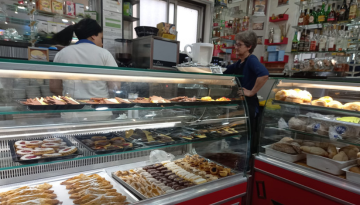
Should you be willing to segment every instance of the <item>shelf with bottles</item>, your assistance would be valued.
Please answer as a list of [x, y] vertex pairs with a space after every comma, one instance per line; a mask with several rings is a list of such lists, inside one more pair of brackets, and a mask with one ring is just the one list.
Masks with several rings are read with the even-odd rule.
[[269, 39], [265, 39], [264, 41], [264, 45], [281, 45], [285, 44], [283, 45], [288, 44], [288, 38], [282, 38], [284, 39], [280, 42], [276, 43], [269, 43]]
[[[323, 1], [324, 3], [324, 0], [313, 0], [309, 1], [303, 0], [305, 1], [299, 0], [301, 1], [295, 2], [295, 5], [301, 6], [306, 5], [317, 5], [322, 4]], [[329, 2], [336, 2], [340, 3], [344, 0], [326, 0]]]
[[350, 67], [348, 61], [348, 57], [350, 56], [345, 55], [343, 56], [339, 56], [319, 57], [313, 58], [300, 60], [296, 58], [295, 59], [293, 63], [293, 66], [291, 70], [293, 72], [301, 72], [299, 71], [308, 72], [348, 72], [350, 71]]

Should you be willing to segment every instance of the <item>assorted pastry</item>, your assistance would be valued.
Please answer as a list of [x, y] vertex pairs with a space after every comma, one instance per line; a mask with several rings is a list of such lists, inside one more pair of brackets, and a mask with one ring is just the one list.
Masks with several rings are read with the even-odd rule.
[[170, 101], [173, 102], [196, 102], [197, 100], [195, 97], [191, 98], [190, 98], [186, 96], [178, 96], [180, 97], [171, 98]]
[[107, 98], [92, 98], [89, 100], [83, 100], [82, 102], [89, 104], [130, 104], [131, 102], [129, 100], [116, 97], [114, 98], [109, 99]]
[[81, 104], [72, 98], [67, 96], [53, 96], [51, 97], [47, 97], [43, 98], [43, 97], [40, 98], [28, 99], [22, 103], [26, 105], [76, 105]]
[[138, 142], [142, 142], [147, 144], [148, 145], [153, 145], [167, 143], [175, 141], [169, 136], [156, 132], [152, 130], [148, 131], [139, 129], [132, 130], [132, 129], [122, 133], [127, 139], [134, 140]]
[[327, 107], [341, 109], [356, 111], [360, 111], [360, 102], [353, 102], [342, 104], [341, 102], [333, 100], [334, 99], [329, 96], [324, 96], [326, 97], [323, 97], [313, 101], [312, 102], [311, 104], [315, 106]]
[[311, 103], [312, 97], [312, 96], [309, 92], [305, 90], [295, 89], [291, 89], [289, 90], [284, 90], [278, 91], [275, 95], [275, 100], [290, 102], [297, 103]]
[[117, 171], [113, 173], [147, 198], [155, 197], [164, 194], [169, 193], [189, 187], [201, 184], [234, 174], [230, 169], [211, 162], [197, 155], [192, 156], [188, 155], [183, 159], [180, 159], [173, 162], [165, 162], [147, 166], [140, 168], [123, 171]]
[[61, 182], [61, 185], [65, 185], [67, 189], [71, 199], [73, 199], [73, 204], [86, 205], [121, 205], [130, 204], [126, 200], [126, 196], [122, 195], [123, 194], [118, 193], [116, 189], [113, 189], [113, 185], [108, 181], [97, 174], [87, 175], [81, 174], [71, 178], [65, 181]]
[[43, 140], [39, 140], [23, 141], [25, 140], [16, 141], [14, 144], [15, 151], [17, 156], [20, 157], [20, 160], [31, 160], [45, 158], [60, 157], [70, 155], [76, 152], [77, 151], [77, 147], [73, 146], [68, 146], [66, 142], [65, 142], [60, 138], [48, 138]]
[[136, 98], [138, 99], [132, 100], [133, 103], [171, 103], [171, 101], [158, 96], [152, 96], [148, 98], [140, 97]]
[[128, 142], [122, 137], [115, 137], [109, 138], [105, 136], [92, 136], [91, 138], [87, 139], [80, 139], [84, 144], [94, 150], [100, 151], [107, 150], [114, 150], [126, 148], [132, 148], [133, 146], [133, 144]]
[[29, 187], [30, 186], [25, 186], [8, 191], [0, 193], [0, 200], [1, 204], [8, 205], [19, 205], [23, 204], [30, 205], [37, 204], [50, 205], [54, 205], [61, 204], [61, 202], [55, 198], [57, 198], [57, 196], [52, 189], [51, 191], [52, 185], [46, 183], [38, 185]]

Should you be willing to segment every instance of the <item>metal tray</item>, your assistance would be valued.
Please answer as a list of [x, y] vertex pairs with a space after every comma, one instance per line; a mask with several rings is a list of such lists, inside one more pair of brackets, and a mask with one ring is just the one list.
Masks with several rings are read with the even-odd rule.
[[115, 172], [113, 172], [111, 173], [113, 178], [117, 181], [124, 187], [137, 197], [141, 200], [142, 200], [149, 199], [130, 185], [128, 184], [120, 178], [113, 173]]
[[[104, 136], [108, 138], [109, 140], [112, 138], [117, 137], [119, 136], [115, 133], [108, 133], [104, 134], [97, 134], [85, 135], [81, 135], [73, 136], [73, 137], [77, 142], [83, 146], [88, 150], [97, 154], [103, 154], [115, 152], [121, 152], [133, 150], [136, 148], [142, 146], [138, 144], [132, 142], [130, 143], [133, 143], [133, 147], [132, 148], [128, 147], [123, 148], [123, 149], [105, 150], [95, 150], [83, 143], [81, 140], [87, 139], [91, 139], [91, 137], [96, 136]], [[125, 140], [127, 139], [125, 138], [124, 138]], [[128, 140], [127, 142], [129, 142]]]
[[130, 108], [135, 106], [137, 104], [133, 103], [128, 103], [130, 104], [123, 103], [125, 104], [91, 104], [91, 107], [96, 109], [97, 108], [105, 108], [103, 107], [110, 108]]
[[[20, 160], [21, 157], [16, 154], [16, 150], [14, 145], [16, 141], [20, 141], [18, 140], [9, 140], [8, 143], [12, 157], [12, 159], [14, 162], [25, 163], [27, 164], [32, 163], [38, 163], [51, 161], [58, 160], [74, 158], [75, 157], [83, 154], [81, 150], [77, 147], [77, 151], [74, 153], [73, 154], [59, 157], [53, 157], [37, 159], [29, 160]], [[67, 138], [63, 137], [57, 137], [63, 139], [64, 142], [66, 142], [67, 146], [74, 146]], [[25, 139], [28, 140], [43, 140], [41, 139]]]
[[69, 104], [65, 105], [28, 105], [22, 104], [27, 100], [25, 99], [23, 100], [17, 100], [16, 102], [22, 105], [23, 106], [27, 106], [29, 110], [35, 111], [48, 110], [66, 110], [83, 109], [86, 104], [80, 102], [78, 102], [82, 104], [73, 105]]
[[166, 107], [175, 106], [176, 104], [172, 102], [168, 103], [136, 103], [137, 106], [144, 107]]

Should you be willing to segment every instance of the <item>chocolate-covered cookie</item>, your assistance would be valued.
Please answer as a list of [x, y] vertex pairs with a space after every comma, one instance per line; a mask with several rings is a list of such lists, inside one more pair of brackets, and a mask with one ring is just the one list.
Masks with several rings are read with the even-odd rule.
[[171, 173], [165, 173], [164, 176], [167, 177], [173, 174]]
[[180, 188], [180, 186], [178, 185], [173, 185], [171, 188], [175, 190], [179, 190]]
[[147, 171], [148, 169], [152, 169], [154, 167], [152, 165], [148, 165], [150, 166], [146, 166], [142, 168]]
[[163, 165], [159, 163], [152, 166], [155, 168], [158, 168], [163, 166]]
[[177, 178], [177, 175], [173, 174], [169, 176], [168, 175], [168, 179], [174, 180], [173, 179]]
[[157, 170], [161, 171], [162, 170], [169, 170], [165, 167], [158, 167]]
[[152, 168], [146, 170], [147, 172], [158, 171], [156, 169]]
[[181, 178], [177, 177], [178, 178], [174, 178], [173, 181], [178, 182], [182, 180]]
[[186, 183], [188, 182], [184, 180], [181, 180], [177, 182], [178, 184], [182, 186]]
[[172, 173], [172, 171], [170, 170], [161, 170], [160, 172], [165, 174], [166, 173]]

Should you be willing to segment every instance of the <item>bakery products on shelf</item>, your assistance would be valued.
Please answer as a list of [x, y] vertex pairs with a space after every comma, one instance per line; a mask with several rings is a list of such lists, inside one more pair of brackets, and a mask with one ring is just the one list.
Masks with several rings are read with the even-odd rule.
[[311, 103], [311, 105], [315, 106], [328, 107], [328, 105], [327, 101], [318, 99], [319, 100], [313, 100]]
[[57, 205], [62, 203], [57, 199], [56, 200], [57, 196], [52, 189], [51, 191], [52, 185], [46, 183], [35, 186], [24, 186], [19, 188], [4, 192], [0, 193], [0, 198], [1, 204], [8, 205], [18, 205], [22, 204], [31, 205]]
[[47, 97], [43, 98], [43, 97], [40, 98], [28, 99], [24, 102], [22, 102], [23, 104], [28, 105], [72, 105], [81, 104], [72, 98], [67, 96], [53, 96], [51, 97]]
[[105, 98], [91, 98], [90, 100], [86, 100], [82, 102], [84, 102], [90, 104], [130, 104], [131, 102], [129, 100], [116, 97], [111, 99]]
[[354, 102], [350, 103], [346, 103], [343, 107], [343, 109], [348, 110], [356, 111], [360, 111], [360, 102]]
[[288, 124], [290, 129], [294, 129], [296, 130], [303, 131], [305, 130], [306, 120], [302, 118], [293, 117], [289, 120]]
[[108, 181], [97, 174], [87, 175], [81, 174], [71, 178], [67, 180], [62, 182], [61, 185], [65, 185], [67, 190], [69, 190], [70, 197], [68, 198], [73, 199], [73, 204], [92, 205], [104, 205], [117, 203], [120, 204], [129, 204], [126, 202], [126, 197], [120, 193], [118, 193], [116, 189], [113, 189], [113, 185]]
[[171, 98], [170, 101], [175, 102], [194, 102], [198, 99], [194, 98], [196, 97], [190, 98], [186, 96], [178, 96], [180, 97]]
[[132, 148], [133, 146], [133, 144], [129, 142], [126, 141], [124, 137], [119, 137], [121, 136], [110, 138], [109, 139], [105, 136], [92, 136], [90, 139], [78, 138], [80, 141], [90, 148], [96, 151], [117, 150], [121, 150], [124, 148]]
[[294, 90], [282, 90], [278, 91], [275, 95], [275, 100], [290, 102], [295, 103], [310, 103], [312, 99], [312, 96], [308, 91], [304, 90], [296, 89], [292, 89]]
[[216, 99], [216, 101], [232, 101], [230, 99], [225, 97], [221, 97], [221, 98]]
[[157, 96], [152, 96], [149, 98], [151, 103], [169, 103], [172, 101], [168, 100], [167, 100], [161, 97]]
[[203, 97], [202, 96], [201, 101], [215, 101], [209, 96], [205, 96], [207, 97]]
[[339, 109], [343, 109], [343, 104], [341, 102], [337, 101], [333, 101], [329, 103], [328, 102], [328, 107], [333, 108]]
[[15, 142], [14, 145], [14, 149], [15, 153], [20, 159], [21, 160], [32, 160], [36, 159], [56, 157], [67, 156], [73, 154], [77, 151], [77, 147], [73, 146], [67, 146], [66, 142], [63, 142], [63, 139], [59, 138], [45, 138], [47, 139], [39, 140], [32, 140], [26, 141], [20, 140]]

